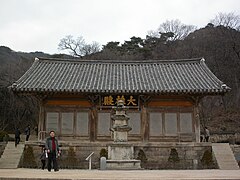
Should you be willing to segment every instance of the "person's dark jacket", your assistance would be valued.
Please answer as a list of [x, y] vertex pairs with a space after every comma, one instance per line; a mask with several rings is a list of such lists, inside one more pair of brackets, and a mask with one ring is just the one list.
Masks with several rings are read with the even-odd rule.
[[15, 132], [15, 136], [16, 138], [20, 138], [20, 134], [21, 134], [20, 130], [17, 128]]
[[[52, 145], [52, 137], [48, 137], [46, 140], [45, 146], [46, 150], [50, 150], [50, 152], [53, 152]], [[58, 141], [55, 137], [54, 140], [55, 139], [56, 150], [57, 152], [61, 149], [59, 149]]]
[[28, 135], [30, 135], [30, 127], [27, 127], [25, 130], [25, 134]]

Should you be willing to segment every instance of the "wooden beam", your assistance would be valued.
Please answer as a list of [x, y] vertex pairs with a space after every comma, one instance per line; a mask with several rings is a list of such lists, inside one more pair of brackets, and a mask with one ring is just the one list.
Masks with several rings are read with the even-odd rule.
[[193, 106], [193, 103], [189, 101], [152, 101], [148, 103], [148, 107], [153, 107], [168, 106], [184, 106], [186, 107]]
[[72, 100], [48, 100], [46, 103], [46, 105], [78, 105], [84, 107], [91, 107], [91, 106], [90, 102], [86, 101]]

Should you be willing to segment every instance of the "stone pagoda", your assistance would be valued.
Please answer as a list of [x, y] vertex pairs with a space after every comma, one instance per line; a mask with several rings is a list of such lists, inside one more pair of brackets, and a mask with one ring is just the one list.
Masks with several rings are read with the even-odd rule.
[[128, 124], [129, 117], [126, 113], [127, 107], [124, 106], [124, 101], [120, 100], [117, 102], [117, 106], [113, 107], [114, 112], [116, 113], [111, 117], [113, 121], [113, 125], [111, 129], [110, 129], [113, 133], [114, 141], [113, 143], [108, 145], [108, 152], [107, 169], [140, 169], [140, 160], [133, 159], [134, 157], [134, 150], [133, 145], [129, 144], [128, 141], [128, 132], [132, 129]]

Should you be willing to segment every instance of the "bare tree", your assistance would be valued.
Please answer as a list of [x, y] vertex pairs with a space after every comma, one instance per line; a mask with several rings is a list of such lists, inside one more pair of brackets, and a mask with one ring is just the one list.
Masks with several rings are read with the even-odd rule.
[[70, 35], [67, 36], [61, 39], [59, 44], [58, 45], [58, 49], [61, 50], [68, 50], [70, 54], [77, 57], [81, 57], [83, 56], [92, 54], [100, 51], [100, 44], [96, 42], [93, 42], [89, 44], [85, 42], [84, 38], [81, 36], [75, 39]]
[[100, 44], [99, 43], [94, 41], [95, 42], [93, 42], [90, 44], [86, 44], [86, 45], [82, 47], [82, 53], [85, 55], [89, 55], [100, 51]]
[[223, 26], [229, 28], [235, 29], [239, 31], [240, 29], [240, 16], [235, 14], [236, 13], [230, 12], [232, 13], [220, 13], [222, 12], [218, 13], [219, 14], [215, 16], [215, 18], [210, 21], [214, 26]]
[[149, 30], [148, 35], [154, 37], [159, 37], [163, 34], [169, 33], [173, 33], [173, 37], [171, 37], [167, 40], [173, 41], [178, 40], [182, 40], [188, 36], [189, 34], [195, 30], [196, 30], [196, 26], [183, 24], [180, 20], [176, 19], [177, 20], [170, 20], [172, 21], [167, 20], [167, 21], [161, 24], [160, 24], [159, 28], [155, 31], [150, 31]]

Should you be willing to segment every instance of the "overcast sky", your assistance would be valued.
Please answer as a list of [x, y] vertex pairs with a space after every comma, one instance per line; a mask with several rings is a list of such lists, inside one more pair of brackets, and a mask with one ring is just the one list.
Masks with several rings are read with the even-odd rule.
[[59, 40], [67, 35], [73, 35], [74, 37], [83, 36], [86, 42], [96, 41], [103, 45], [110, 41], [118, 41], [123, 42], [133, 36], [138, 36], [144, 38], [149, 30], [156, 30], [160, 24], [168, 20], [179, 19], [182, 23], [190, 25], [195, 25], [199, 28], [203, 27], [220, 12], [228, 13], [231, 12], [240, 15], [240, 0], [0, 0], [0, 46], [7, 46], [16, 51], [30, 52], [39, 51], [52, 54], [59, 53], [58, 46]]

